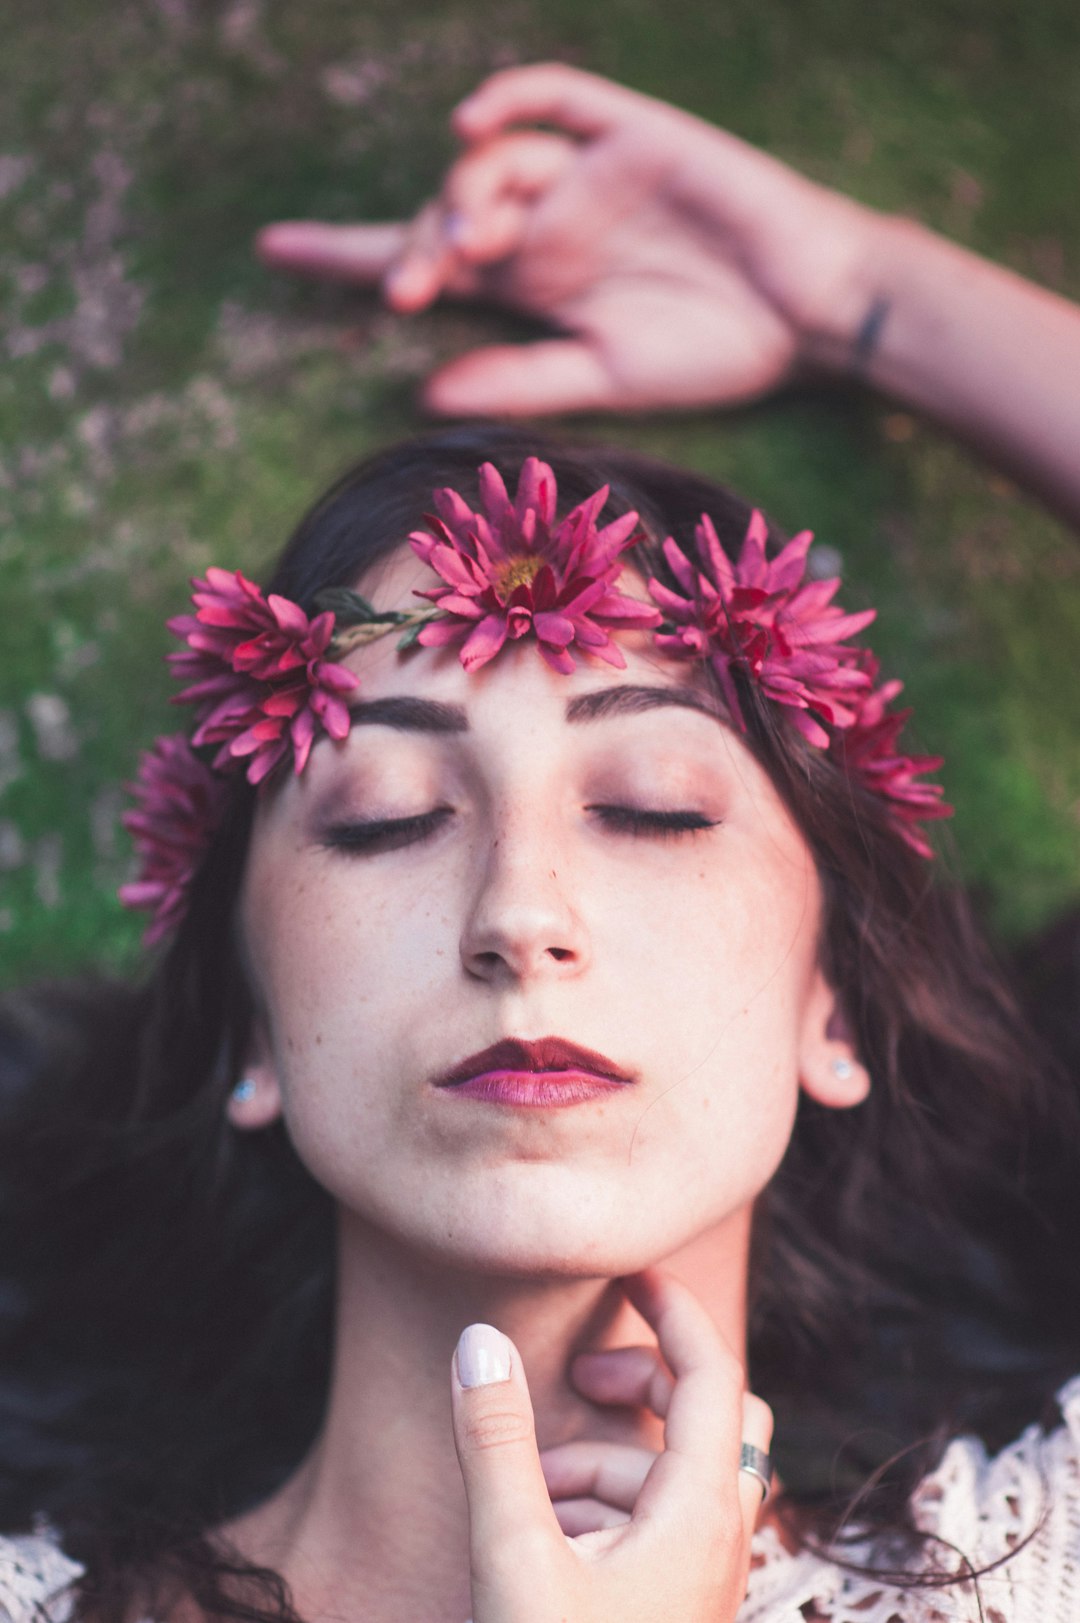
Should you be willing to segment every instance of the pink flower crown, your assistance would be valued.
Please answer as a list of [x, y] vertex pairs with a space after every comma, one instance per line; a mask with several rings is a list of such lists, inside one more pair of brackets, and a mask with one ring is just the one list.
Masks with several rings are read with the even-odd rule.
[[747, 730], [735, 676], [752, 679], [812, 745], [835, 756], [853, 781], [885, 799], [897, 834], [923, 856], [932, 853], [917, 824], [952, 814], [940, 785], [917, 781], [941, 765], [940, 758], [904, 755], [897, 740], [910, 712], [889, 708], [903, 686], [895, 681], [877, 685], [878, 665], [870, 651], [850, 641], [875, 618], [875, 610], [846, 615], [833, 601], [840, 582], [805, 579], [810, 532], [803, 532], [767, 561], [765, 521], [754, 511], [737, 561], [730, 560], [706, 514], [697, 527], [692, 558], [669, 537], [662, 547], [675, 586], [649, 579], [650, 605], [619, 592], [624, 553], [641, 539], [636, 512], [597, 527], [610, 490], [605, 485], [556, 524], [556, 480], [550, 466], [532, 457], [523, 465], [514, 502], [493, 465], [480, 468], [480, 511], [474, 511], [453, 488], [434, 491], [436, 514], [408, 538], [413, 551], [439, 576], [440, 584], [416, 595], [431, 605], [408, 613], [380, 613], [356, 593], [337, 588], [318, 595], [314, 619], [288, 599], [263, 592], [241, 574], [213, 568], [193, 584], [194, 613], [167, 622], [186, 650], [168, 656], [174, 675], [187, 684], [174, 702], [195, 705], [194, 732], [160, 738], [143, 757], [133, 792], [138, 806], [124, 817], [141, 861], [139, 877], [119, 890], [123, 904], [152, 913], [145, 940], [154, 943], [182, 920], [190, 885], [225, 811], [228, 775], [242, 772], [257, 786], [290, 757], [299, 774], [321, 732], [339, 741], [349, 733], [348, 695], [359, 679], [336, 659], [362, 643], [397, 631], [399, 648], [457, 646], [464, 669], [479, 670], [509, 641], [532, 636], [549, 667], [569, 674], [582, 654], [623, 669], [626, 660], [611, 633], [622, 630], [653, 630], [656, 646], [676, 658], [708, 665], [714, 672], [736, 727]]

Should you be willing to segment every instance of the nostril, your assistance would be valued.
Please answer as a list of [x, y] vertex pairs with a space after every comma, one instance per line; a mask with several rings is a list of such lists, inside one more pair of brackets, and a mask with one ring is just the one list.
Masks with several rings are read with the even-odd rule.
[[549, 947], [548, 952], [556, 961], [561, 962], [571, 958], [574, 954], [568, 949]]

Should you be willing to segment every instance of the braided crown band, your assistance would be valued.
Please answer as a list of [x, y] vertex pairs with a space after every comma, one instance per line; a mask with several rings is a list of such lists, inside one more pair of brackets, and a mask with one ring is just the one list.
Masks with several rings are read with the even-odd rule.
[[193, 612], [167, 622], [185, 648], [168, 656], [174, 675], [186, 684], [174, 701], [195, 707], [194, 731], [160, 738], [143, 756], [133, 792], [137, 806], [124, 817], [142, 865], [137, 879], [119, 890], [123, 904], [152, 914], [145, 941], [153, 944], [182, 920], [191, 883], [228, 803], [228, 777], [242, 772], [256, 786], [289, 759], [300, 774], [319, 735], [344, 740], [351, 724], [346, 696], [360, 684], [339, 659], [374, 638], [397, 633], [399, 648], [455, 646], [466, 671], [481, 669], [509, 641], [532, 637], [548, 666], [568, 675], [582, 656], [625, 668], [614, 632], [647, 629], [665, 655], [712, 668], [737, 728], [747, 730], [733, 674], [751, 678], [813, 746], [833, 754], [854, 781], [884, 799], [897, 834], [923, 856], [932, 853], [917, 824], [950, 815], [940, 784], [917, 781], [941, 765], [940, 758], [902, 754], [897, 740], [910, 712], [891, 708], [903, 684], [878, 681], [878, 662], [852, 639], [876, 618], [874, 609], [847, 615], [833, 601], [840, 581], [806, 579], [810, 532], [799, 533], [769, 562], [764, 518], [753, 512], [737, 561], [728, 557], [707, 514], [699, 522], [690, 556], [669, 537], [662, 546], [674, 586], [649, 578], [649, 604], [617, 590], [624, 554], [643, 538], [634, 512], [597, 527], [610, 490], [605, 485], [556, 523], [557, 483], [549, 465], [530, 457], [522, 468], [514, 501], [492, 464], [480, 468], [478, 512], [452, 488], [434, 491], [435, 514], [407, 539], [439, 583], [415, 594], [425, 605], [409, 612], [379, 612], [355, 592], [336, 588], [318, 595], [313, 618], [290, 600], [263, 591], [240, 573], [211, 568], [193, 584]]

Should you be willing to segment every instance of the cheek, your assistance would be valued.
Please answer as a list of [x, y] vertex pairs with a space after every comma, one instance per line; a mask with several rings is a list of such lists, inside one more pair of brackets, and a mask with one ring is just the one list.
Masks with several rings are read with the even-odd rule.
[[[652, 1069], [665, 1079], [634, 1123], [627, 1158], [628, 1175], [635, 1188], [651, 1187], [672, 1221], [688, 1230], [711, 1227], [754, 1200], [776, 1172], [790, 1141], [799, 1095], [799, 1057], [787, 1013], [773, 997], [741, 1000], [732, 987], [727, 995], [689, 1007], [682, 1003], [679, 1023], [666, 1018]], [[678, 1006], [672, 998], [666, 1008], [673, 1013]]]
[[278, 840], [256, 854], [243, 889], [242, 922], [265, 1012], [275, 1026], [283, 1030], [310, 1028], [317, 1014], [352, 1034], [357, 1024], [369, 1029], [372, 1005], [381, 1008], [423, 989], [429, 964], [444, 957], [450, 924], [429, 889], [402, 894], [400, 883], [392, 892], [344, 858], [283, 849]]
[[761, 1045], [762, 1056], [791, 1055], [796, 1049], [803, 1010], [816, 969], [819, 907], [816, 879], [811, 868], [785, 869], [779, 882], [773, 867], [748, 858], [717, 865], [704, 863], [683, 881], [622, 903], [622, 915], [611, 939], [612, 955], [640, 988], [664, 1033], [677, 1038], [683, 1033], [707, 1044], [740, 1045], [748, 1041]]
[[399, 1077], [408, 1069], [411, 1034], [422, 1028], [458, 955], [451, 920], [428, 886], [404, 897], [398, 884], [390, 894], [357, 868], [336, 859], [294, 862], [277, 841], [256, 852], [243, 890], [242, 921], [258, 1001], [268, 1032], [287, 1123], [297, 1150], [313, 1171], [345, 1158], [362, 1165], [408, 1126], [401, 1118], [407, 1113]]
[[297, 1154], [317, 1182], [339, 1199], [350, 1195], [349, 1174], [358, 1175], [373, 1157], [377, 1159], [387, 1124], [371, 1047], [379, 1032], [372, 1010], [394, 990], [380, 979], [380, 954], [368, 945], [367, 933], [348, 928], [338, 893], [317, 882], [274, 883], [271, 864], [255, 870], [245, 896], [243, 917], [286, 1128]]
[[634, 1153], [664, 1155], [666, 1145], [679, 1156], [679, 1178], [699, 1197], [717, 1189], [742, 1190], [749, 1198], [775, 1169], [788, 1143], [797, 1104], [803, 1031], [816, 970], [819, 905], [816, 881], [811, 868], [788, 875], [795, 883], [777, 885], [773, 874], [746, 863], [739, 868], [738, 882], [700, 872], [696, 886], [671, 896], [644, 931], [633, 972], [634, 990], [651, 1014], [643, 1029], [656, 1073], [665, 1077], [666, 1087], [638, 1124]]
[[275, 1067], [287, 1105], [294, 1092], [293, 1077], [319, 1073], [354, 1046], [367, 1024], [367, 1006], [376, 989], [370, 983], [371, 964], [358, 961], [358, 932], [352, 930], [346, 953], [343, 897], [320, 876], [275, 843], [253, 852], [244, 884], [241, 918], [258, 1004], [267, 1029]]

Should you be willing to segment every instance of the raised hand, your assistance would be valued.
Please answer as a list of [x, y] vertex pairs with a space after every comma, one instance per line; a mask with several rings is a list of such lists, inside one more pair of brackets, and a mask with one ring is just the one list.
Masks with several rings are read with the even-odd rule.
[[[554, 1513], [537, 1450], [527, 1385], [516, 1348], [489, 1326], [470, 1326], [458, 1343], [452, 1385], [455, 1439], [469, 1506], [473, 1623], [539, 1623], [558, 1616], [580, 1623], [653, 1623], [658, 1616], [678, 1617], [681, 1623], [731, 1623], [746, 1593], [751, 1534], [762, 1501], [759, 1485], [737, 1469], [743, 1439], [767, 1450], [772, 1424], [767, 1406], [743, 1391], [743, 1368], [688, 1289], [655, 1270], [625, 1280], [628, 1297], [655, 1331], [669, 1373], [650, 1392], [665, 1413], [664, 1451], [652, 1459], [637, 1491], [629, 1519], [568, 1539]], [[627, 1359], [614, 1382], [627, 1389]]]
[[[864, 312], [860, 275], [876, 216], [726, 133], [663, 103], [566, 66], [540, 65], [496, 73], [458, 108], [453, 123], [467, 149], [446, 176], [440, 194], [410, 225], [329, 226], [312, 222], [280, 223], [261, 232], [258, 250], [267, 262], [288, 269], [383, 286], [388, 303], [403, 312], [421, 309], [442, 294], [491, 300], [550, 322], [556, 335], [525, 345], [492, 345], [458, 358], [428, 380], [424, 398], [433, 410], [453, 414], [526, 414], [579, 409], [633, 410], [732, 402], [761, 394], [783, 381], [805, 356], [856, 330]], [[540, 122], [555, 128], [555, 134], [518, 128]]]

